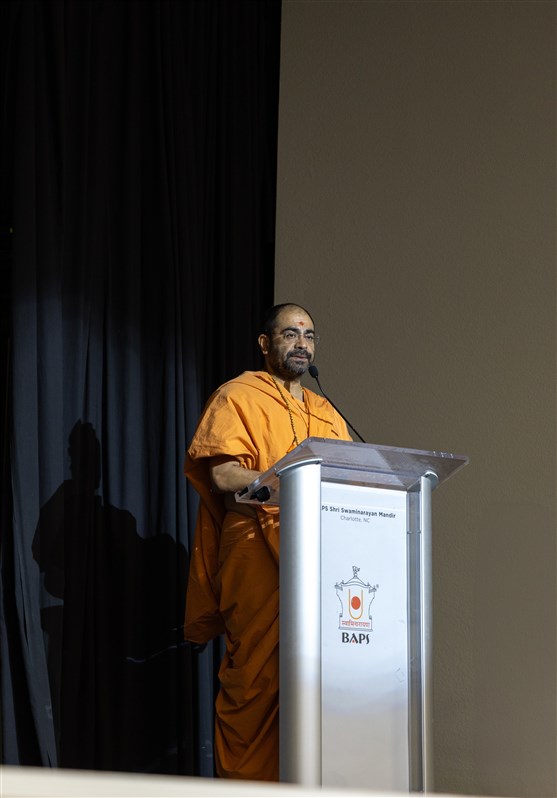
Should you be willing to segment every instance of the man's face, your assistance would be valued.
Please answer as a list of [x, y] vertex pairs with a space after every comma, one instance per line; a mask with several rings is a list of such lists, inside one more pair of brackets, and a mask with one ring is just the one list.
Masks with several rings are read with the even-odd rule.
[[310, 316], [301, 309], [293, 307], [283, 309], [276, 320], [274, 330], [270, 336], [261, 336], [260, 343], [265, 357], [268, 370], [272, 373], [286, 380], [296, 379], [305, 373], [314, 358], [315, 342], [311, 339], [315, 336], [313, 322]]

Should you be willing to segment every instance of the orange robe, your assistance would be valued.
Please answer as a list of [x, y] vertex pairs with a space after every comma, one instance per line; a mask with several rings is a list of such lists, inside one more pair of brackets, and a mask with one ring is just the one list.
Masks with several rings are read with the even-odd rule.
[[[217, 772], [220, 777], [266, 780], [278, 780], [278, 686], [279, 536], [278, 507], [257, 506], [257, 519], [224, 510], [223, 495], [211, 491], [209, 468], [215, 458], [236, 459], [247, 469], [265, 471], [295, 446], [288, 408], [267, 372], [245, 372], [217, 390], [208, 401], [186, 456], [185, 473], [201, 497], [191, 562], [186, 605], [185, 638], [201, 644], [221, 634], [225, 634], [226, 650], [219, 672], [221, 688], [216, 701], [215, 746]], [[328, 401], [304, 388], [304, 404], [283, 391], [289, 403], [298, 442], [309, 436], [350, 440], [346, 424]]]

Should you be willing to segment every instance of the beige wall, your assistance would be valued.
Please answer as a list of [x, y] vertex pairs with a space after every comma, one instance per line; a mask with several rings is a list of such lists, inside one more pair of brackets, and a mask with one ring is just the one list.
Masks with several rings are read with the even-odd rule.
[[556, 530], [555, 141], [555, 2], [531, 0], [372, 0], [284, 0], [280, 107], [276, 301], [296, 300], [312, 309], [323, 340], [317, 357], [323, 386], [369, 442], [468, 453], [472, 464], [434, 493], [435, 759], [437, 790], [495, 795], [556, 796]]

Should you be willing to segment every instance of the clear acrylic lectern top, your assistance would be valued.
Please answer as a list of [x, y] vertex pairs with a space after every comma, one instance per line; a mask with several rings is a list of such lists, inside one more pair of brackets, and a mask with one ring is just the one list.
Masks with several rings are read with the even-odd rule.
[[310, 437], [301, 442], [296, 448], [278, 461], [273, 467], [263, 474], [246, 489], [236, 494], [237, 500], [244, 503], [261, 503], [260, 489], [266, 487], [270, 493], [264, 504], [278, 505], [280, 474], [287, 468], [309, 462], [318, 462], [322, 464], [322, 480], [331, 482], [346, 483], [371, 487], [407, 491], [426, 473], [431, 475], [434, 486], [444, 481], [469, 462], [466, 456], [440, 452], [434, 452], [339, 440]]

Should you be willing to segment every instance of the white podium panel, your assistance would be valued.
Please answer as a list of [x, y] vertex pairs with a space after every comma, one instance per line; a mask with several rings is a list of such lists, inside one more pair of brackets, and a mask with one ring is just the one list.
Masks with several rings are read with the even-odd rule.
[[409, 710], [407, 590], [407, 528], [405, 492], [323, 482], [321, 520], [321, 628], [322, 754], [322, 785], [407, 792], [409, 788], [408, 714]]

